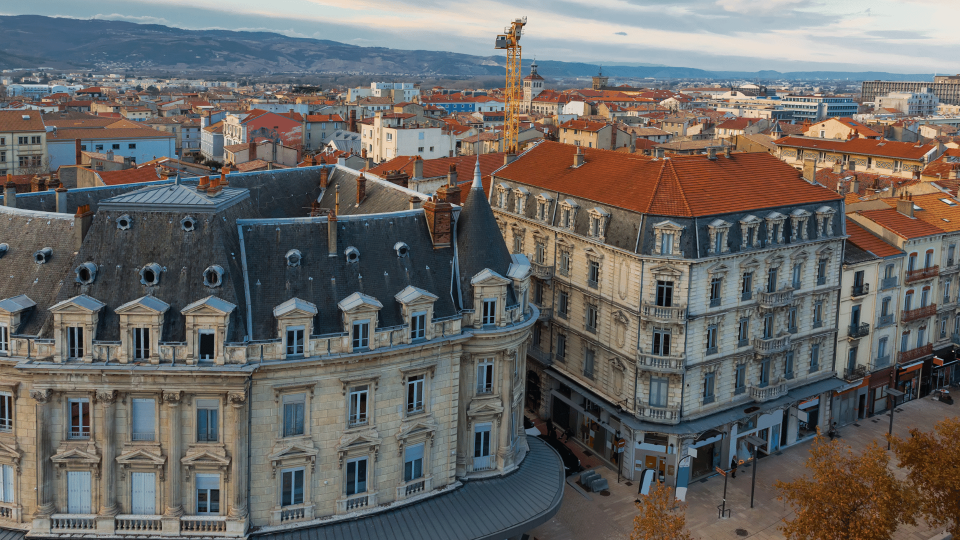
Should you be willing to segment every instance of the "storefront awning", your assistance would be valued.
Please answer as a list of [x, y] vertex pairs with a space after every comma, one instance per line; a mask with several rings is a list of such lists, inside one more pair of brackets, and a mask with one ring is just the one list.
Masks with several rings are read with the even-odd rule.
[[924, 362], [925, 361], [921, 360], [901, 367], [899, 373], [900, 375], [917, 370], [921, 368]]
[[934, 357], [933, 362], [933, 366], [935, 369], [949, 366], [957, 363], [959, 361], [955, 359], [948, 361], [944, 361], [944, 359], [938, 357]]

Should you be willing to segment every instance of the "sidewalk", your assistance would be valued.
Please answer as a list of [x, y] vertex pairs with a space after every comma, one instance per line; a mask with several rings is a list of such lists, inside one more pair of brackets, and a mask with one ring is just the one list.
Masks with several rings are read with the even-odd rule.
[[[772, 484], [777, 480], [789, 480], [805, 473], [805, 463], [808, 456], [809, 441], [760, 460], [756, 485], [755, 508], [750, 509], [750, 495], [752, 467], [740, 468], [736, 479], [728, 479], [727, 508], [732, 511], [729, 519], [718, 520], [717, 505], [721, 503], [724, 478], [718, 475], [691, 483], [687, 495], [687, 525], [693, 536], [704, 540], [752, 538], [758, 540], [780, 540], [784, 538], [778, 527], [791, 513], [786, 504], [776, 499], [778, 494]], [[567, 485], [561, 511], [550, 521], [530, 532], [530, 536], [538, 540], [629, 539], [636, 511], [637, 483], [627, 486], [625, 480], [618, 485], [616, 470], [600, 465], [597, 470], [610, 484], [610, 496], [590, 492], [586, 497]], [[960, 407], [947, 405], [926, 397], [900, 406], [894, 421], [894, 434], [905, 437], [912, 426], [928, 432], [941, 418], [960, 415]], [[841, 441], [856, 450], [865, 448], [871, 440], [877, 440], [885, 446], [884, 437], [889, 426], [889, 416], [878, 416], [841, 428]], [[896, 540], [929, 540], [942, 538], [942, 530], [934, 530], [922, 523], [918, 526], [901, 528], [895, 535]], [[904, 477], [904, 471], [896, 469], [893, 457], [890, 463], [899, 479]], [[580, 446], [571, 441], [566, 444], [581, 456]], [[586, 469], [594, 468], [599, 465], [583, 463]]]

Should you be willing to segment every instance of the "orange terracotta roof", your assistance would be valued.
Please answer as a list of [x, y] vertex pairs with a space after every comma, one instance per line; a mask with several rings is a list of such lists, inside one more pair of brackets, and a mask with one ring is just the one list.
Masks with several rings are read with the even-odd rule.
[[564, 129], [572, 129], [592, 132], [596, 132], [608, 126], [609, 124], [602, 122], [597, 122], [585, 120], [574, 119], [566, 122], [560, 125], [559, 128]]
[[[459, 156], [453, 157], [423, 160], [423, 178], [434, 178], [447, 176], [451, 165], [456, 165], [458, 174], [458, 183], [462, 184], [472, 181], [477, 156]], [[415, 156], [398, 156], [371, 169], [370, 173], [384, 178], [389, 171], [405, 171], [409, 178], [414, 178], [414, 162]], [[490, 175], [494, 171], [502, 166], [504, 162], [504, 153], [492, 153], [480, 155], [481, 178], [488, 180]]]
[[120, 170], [118, 171], [101, 171], [97, 173], [106, 185], [119, 185], [158, 181], [156, 170], [151, 167], [140, 167], [142, 168]]
[[43, 132], [45, 128], [39, 111], [25, 110], [7, 110], [5, 111], [0, 111], [0, 132]]
[[[889, 209], [859, 211], [857, 213], [885, 228], [904, 239], [911, 239], [938, 234], [942, 234], [943, 230], [930, 224], [923, 220], [916, 218], [912, 219], [902, 214], [895, 209], [891, 208]], [[896, 199], [892, 200], [896, 205]]]
[[344, 122], [344, 119], [340, 115], [333, 114], [329, 115], [307, 115], [307, 122]]
[[919, 145], [912, 143], [884, 140], [858, 138], [849, 140], [842, 140], [794, 137], [785, 137], [774, 142], [779, 146], [783, 146], [817, 150], [903, 159], [919, 160], [936, 147], [930, 145]]
[[[656, 160], [636, 154], [627, 154], [544, 141], [524, 153], [514, 162], [500, 170], [497, 177], [563, 193], [638, 212], [689, 217], [839, 200], [841, 196], [822, 187], [807, 183], [794, 168], [767, 153], [738, 153], [711, 161], [705, 156], [685, 156]], [[577, 147], [584, 153], [584, 166], [572, 168]]]
[[934, 177], [938, 176], [942, 179], [948, 179], [950, 171], [956, 169], [960, 170], [960, 149], [954, 148], [947, 148], [943, 155], [925, 167], [923, 171], [923, 176]]
[[851, 219], [846, 218], [846, 231], [849, 236], [848, 241], [863, 250], [869, 252], [878, 257], [888, 257], [892, 256], [903, 255], [903, 251], [881, 239]]
[[[960, 230], [960, 203], [955, 198], [943, 193], [934, 193], [930, 194], [918, 195], [913, 196], [913, 204], [920, 209], [915, 209], [914, 213], [915, 217], [943, 231], [952, 232]], [[897, 206], [897, 199], [890, 198], [882, 200], [893, 208]]]

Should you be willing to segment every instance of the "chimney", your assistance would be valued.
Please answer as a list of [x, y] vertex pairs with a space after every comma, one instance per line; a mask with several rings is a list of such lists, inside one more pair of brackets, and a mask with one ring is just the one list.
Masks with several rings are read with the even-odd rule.
[[255, 141], [250, 141], [248, 144], [248, 161], [253, 161], [257, 159], [257, 147]]
[[221, 170], [220, 182], [223, 187], [229, 186], [228, 173], [229, 175], [229, 168], [225, 166], [221, 168]]
[[455, 164], [451, 164], [448, 174], [448, 184], [441, 187], [437, 194], [443, 193], [442, 201], [443, 200], [453, 205], [461, 205], [461, 191], [459, 187], [458, 188], [456, 165]]
[[842, 161], [838, 160], [834, 162], [833, 169], [833, 173], [837, 174], [841, 174], [844, 171]]
[[356, 110], [354, 109], [349, 111], [349, 125], [348, 130], [354, 133], [358, 133], [356, 115]]
[[414, 164], [414, 178], [419, 179], [423, 179], [423, 161], [420, 155], [415, 157]]
[[81, 143], [81, 139], [75, 139], [75, 165], [82, 165]]
[[82, 242], [90, 227], [92, 222], [92, 218], [94, 214], [90, 209], [90, 205], [88, 204], [79, 206], [75, 215], [74, 236], [75, 234], [75, 248], [79, 250], [82, 244]]
[[900, 198], [897, 201], [897, 211], [902, 214], [913, 219], [914, 213], [912, 198], [906, 194], [901, 194]]
[[38, 175], [34, 175], [31, 181], [31, 191], [37, 192], [47, 191], [46, 180]]
[[849, 183], [849, 192], [852, 193], [859, 193], [860, 185], [859, 181], [855, 175], [852, 180]]
[[324, 166], [320, 171], [320, 189], [326, 189], [328, 185], [329, 177], [329, 169]]
[[421, 199], [417, 196], [411, 195], [411, 196], [408, 202], [409, 204], [409, 208], [410, 210], [414, 210], [420, 207], [421, 203]]
[[16, 187], [13, 181], [13, 175], [8, 173], [7, 176], [7, 180], [4, 189], [4, 206], [14, 208], [17, 206], [16, 201]]
[[581, 147], [577, 147], [576, 152], [574, 158], [574, 163], [573, 167], [576, 168], [582, 166], [584, 162], [584, 158]]
[[216, 177], [209, 180], [209, 186], [207, 190], [207, 196], [216, 196], [221, 193], [222, 189], [220, 183], [220, 177]]
[[113, 161], [114, 157], [114, 152], [111, 150], [110, 150], [105, 154], [106, 156], [108, 161]]
[[958, 170], [960, 170], [960, 164], [956, 165], [954, 165], [951, 169], [948, 174], [948, 179], [957, 179], [958, 177]]
[[716, 160], [717, 158], [716, 152], [716, 148], [714, 147], [709, 147], [708, 150], [708, 159], [711, 160]]
[[337, 243], [337, 217], [336, 213], [332, 211], [328, 211], [327, 217], [328, 223], [328, 257], [336, 257], [338, 252]]
[[68, 213], [67, 204], [67, 190], [61, 182], [55, 191], [56, 205], [56, 213]]
[[450, 247], [452, 240], [452, 206], [447, 202], [438, 202], [432, 197], [423, 203], [424, 215], [431, 234], [431, 238], [435, 249]]
[[356, 202], [358, 206], [360, 205], [365, 198], [365, 192], [366, 182], [365, 175], [362, 171], [361, 174], [357, 178], [357, 183]]
[[817, 160], [808, 159], [803, 161], [803, 168], [802, 177], [810, 183], [816, 183], [816, 176]]
[[197, 192], [205, 192], [209, 188], [210, 184], [210, 180], [209, 176], [204, 176], [200, 178], [197, 188]]
[[654, 154], [656, 158], [663, 158], [664, 156], [664, 149], [662, 148], [655, 148], [655, 151], [654, 149], [655, 154]]
[[727, 160], [731, 158], [731, 146], [727, 145], [728, 146], [724, 146], [723, 150], [724, 152], [724, 156]]

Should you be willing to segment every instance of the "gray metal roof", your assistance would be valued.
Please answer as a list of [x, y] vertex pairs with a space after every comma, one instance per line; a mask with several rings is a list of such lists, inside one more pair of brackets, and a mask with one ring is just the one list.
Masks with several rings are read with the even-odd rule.
[[229, 187], [223, 188], [221, 192], [213, 196], [197, 190], [195, 186], [178, 184], [159, 186], [153, 186], [108, 198], [100, 202], [100, 209], [144, 210], [149, 211], [172, 211], [217, 212], [250, 197], [249, 190]]
[[563, 467], [559, 455], [540, 439], [528, 438], [530, 450], [517, 470], [505, 476], [465, 482], [463, 486], [448, 493], [440, 494], [419, 502], [359, 518], [280, 532], [256, 533], [252, 537], [265, 540], [362, 540], [380, 538], [420, 540], [501, 540], [517, 536], [536, 527], [552, 518], [560, 508], [564, 489]]
[[24, 531], [0, 528], [0, 540], [23, 540], [25, 537], [25, 533]]

